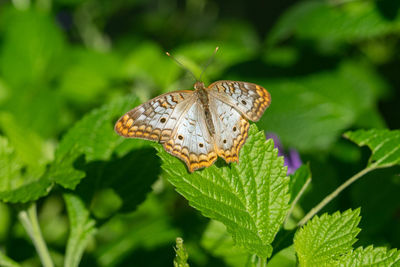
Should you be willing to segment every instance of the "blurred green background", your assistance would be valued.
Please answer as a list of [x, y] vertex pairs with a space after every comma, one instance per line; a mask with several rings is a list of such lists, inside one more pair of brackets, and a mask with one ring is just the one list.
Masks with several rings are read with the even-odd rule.
[[[135, 96], [142, 102], [161, 93], [192, 88], [194, 80], [164, 53], [168, 51], [198, 75], [216, 47], [221, 47], [204, 77], [206, 84], [221, 79], [241, 80], [260, 84], [270, 91], [273, 102], [257, 125], [260, 129], [277, 134], [285, 147], [299, 151], [302, 161], [310, 164], [314, 182], [300, 204], [300, 213], [306, 212], [341, 183], [365, 166], [369, 153], [367, 149], [361, 149], [340, 137], [344, 131], [361, 128], [400, 128], [400, 0], [364, 1], [348, 0], [315, 1], [163, 0], [13, 0], [0, 2], [0, 134], [8, 138], [23, 162], [40, 161], [44, 166], [54, 158], [54, 151], [64, 134], [89, 111], [115, 100]], [[174, 252], [172, 247], [176, 236], [183, 236], [193, 266], [224, 266], [224, 262], [211, 253], [201, 242], [209, 221], [187, 204], [165, 180], [157, 178], [160, 164], [153, 152], [152, 166], [157, 166], [155, 175], [143, 171], [134, 183], [154, 184], [145, 202], [136, 209], [137, 202], [129, 207], [106, 185], [97, 190], [89, 202], [92, 214], [97, 220], [98, 232], [85, 253], [81, 266], [171, 266]], [[400, 248], [400, 168], [372, 172], [347, 190], [323, 211], [333, 211], [361, 207], [361, 231], [357, 245], [378, 245]], [[39, 201], [39, 216], [45, 238], [56, 261], [61, 263], [68, 234], [68, 221], [60, 188], [55, 188], [49, 196]], [[34, 249], [10, 205], [0, 204], [0, 249], [13, 259], [27, 266], [40, 266]], [[115, 178], [112, 173], [106, 178], [123, 186], [130, 176]], [[93, 186], [87, 177], [77, 189]], [[125, 159], [137, 159], [139, 155], [129, 155]], [[88, 170], [96, 172], [96, 162]], [[142, 201], [149, 189], [143, 189]], [[41, 173], [42, 169], [28, 171]]]

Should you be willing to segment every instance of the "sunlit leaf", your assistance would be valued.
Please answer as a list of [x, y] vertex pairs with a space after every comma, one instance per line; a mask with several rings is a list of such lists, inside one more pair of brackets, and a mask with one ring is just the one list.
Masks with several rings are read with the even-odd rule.
[[113, 127], [117, 118], [133, 107], [138, 104], [137, 99], [133, 96], [118, 99], [102, 107], [91, 112], [74, 125], [63, 138], [58, 147], [55, 154], [55, 162], [51, 166], [49, 176], [53, 180], [67, 188], [74, 188], [84, 176], [84, 172], [75, 168], [73, 164], [79, 157], [83, 157], [88, 162], [99, 160], [108, 160], [111, 156], [117, 146], [124, 141], [114, 132]]
[[274, 147], [272, 139], [265, 141], [265, 135], [252, 125], [249, 131], [249, 137], [241, 150], [239, 164], [234, 163], [229, 166], [219, 167], [214, 165], [203, 170], [189, 174], [184, 164], [178, 159], [169, 155], [158, 145], [159, 154], [163, 162], [162, 167], [165, 171], [167, 179], [174, 185], [179, 193], [189, 200], [190, 205], [201, 211], [203, 215], [222, 222], [232, 236], [235, 243], [251, 252], [265, 258], [270, 256], [272, 252], [271, 244], [286, 215], [289, 200], [288, 189], [288, 179], [286, 175], [286, 169], [283, 165], [283, 158], [277, 156], [277, 151]]
[[284, 249], [283, 249], [273, 256], [270, 261], [269, 261], [267, 266], [270, 267], [292, 267], [297, 266], [297, 261], [293, 245], [289, 247]]
[[374, 129], [369, 130], [360, 130], [353, 132], [348, 132], [344, 134], [345, 137], [351, 140], [361, 146], [367, 145], [372, 151], [372, 154], [369, 160], [368, 167], [379, 168], [388, 167], [400, 164], [400, 130]]
[[42, 84], [52, 78], [56, 71], [60, 70], [60, 60], [64, 45], [64, 38], [61, 30], [57, 26], [54, 19], [48, 14], [34, 9], [30, 9], [25, 11], [18, 11], [11, 8], [2, 12], [3, 19], [2, 23], [4, 34], [2, 39], [4, 42], [0, 51], [0, 70], [5, 81], [17, 89], [24, 90], [31, 88], [20, 88], [23, 86], [30, 86]]
[[42, 172], [27, 167], [25, 162], [21, 159], [5, 137], [0, 136], [0, 199], [5, 202], [26, 202], [31, 200], [35, 200], [42, 196], [46, 195], [51, 187], [52, 183], [49, 179], [41, 176]]
[[75, 103], [84, 104], [90, 103], [99, 98], [99, 96], [104, 95], [111, 90], [113, 84], [121, 72], [121, 63], [114, 53], [102, 53], [87, 49], [75, 48], [69, 51], [69, 60], [60, 83], [60, 91], [63, 97]]
[[347, 254], [340, 259], [340, 264], [337, 265], [341, 267], [366, 266], [374, 267], [383, 266], [398, 266], [400, 263], [400, 252], [396, 249], [388, 250], [387, 248], [379, 247], [375, 248], [372, 246], [368, 246], [366, 249], [361, 247]]
[[357, 241], [356, 237], [360, 230], [357, 226], [361, 218], [359, 215], [360, 209], [353, 210], [348, 210], [343, 213], [336, 212], [332, 215], [323, 214], [321, 217], [316, 216], [304, 226], [295, 233], [294, 244], [295, 250], [299, 260], [300, 266], [327, 266], [337, 264], [339, 259], [343, 254], [348, 253], [352, 250], [352, 245]]

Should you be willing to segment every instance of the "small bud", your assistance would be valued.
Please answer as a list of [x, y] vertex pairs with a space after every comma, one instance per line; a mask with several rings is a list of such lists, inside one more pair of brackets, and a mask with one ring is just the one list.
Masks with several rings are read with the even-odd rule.
[[174, 261], [174, 267], [189, 267], [189, 265], [187, 262], [188, 258], [188, 254], [183, 244], [183, 240], [181, 237], [177, 237], [176, 240], [176, 247], [174, 247], [176, 254]]

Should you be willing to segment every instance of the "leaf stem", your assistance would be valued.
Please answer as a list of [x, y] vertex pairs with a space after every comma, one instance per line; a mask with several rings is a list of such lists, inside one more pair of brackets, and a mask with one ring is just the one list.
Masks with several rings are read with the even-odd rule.
[[48, 249], [41, 233], [40, 227], [38, 221], [36, 209], [36, 203], [32, 203], [27, 208], [20, 211], [18, 215], [20, 221], [30, 237], [39, 255], [41, 262], [44, 267], [53, 267], [54, 265], [49, 253]]
[[347, 180], [340, 186], [330, 194], [326, 197], [316, 206], [309, 211], [298, 224], [298, 226], [302, 226], [316, 214], [332, 200], [340, 193], [346, 188], [367, 173], [377, 168], [373, 165], [366, 168], [362, 170]]
[[265, 267], [267, 266], [267, 262], [266, 258], [258, 257], [257, 267]]
[[312, 180], [310, 176], [306, 181], [304, 185], [302, 187], [299, 192], [296, 196], [294, 200], [292, 201], [291, 206], [288, 212], [284, 221], [284, 225], [285, 225], [290, 217], [290, 216], [293, 211], [294, 207], [297, 203], [305, 191], [306, 189], [309, 185]]

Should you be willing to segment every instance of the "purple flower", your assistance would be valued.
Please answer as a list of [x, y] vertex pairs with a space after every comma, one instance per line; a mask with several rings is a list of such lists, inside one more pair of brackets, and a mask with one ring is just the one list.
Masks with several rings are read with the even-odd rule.
[[278, 150], [278, 156], [283, 156], [284, 158], [284, 165], [288, 167], [287, 172], [288, 175], [292, 174], [302, 165], [302, 161], [301, 160], [300, 155], [297, 150], [291, 148], [288, 152], [285, 151], [282, 144], [279, 139], [277, 135], [273, 133], [268, 133], [267, 132], [266, 137], [268, 139], [272, 138], [274, 142], [275, 146]]

